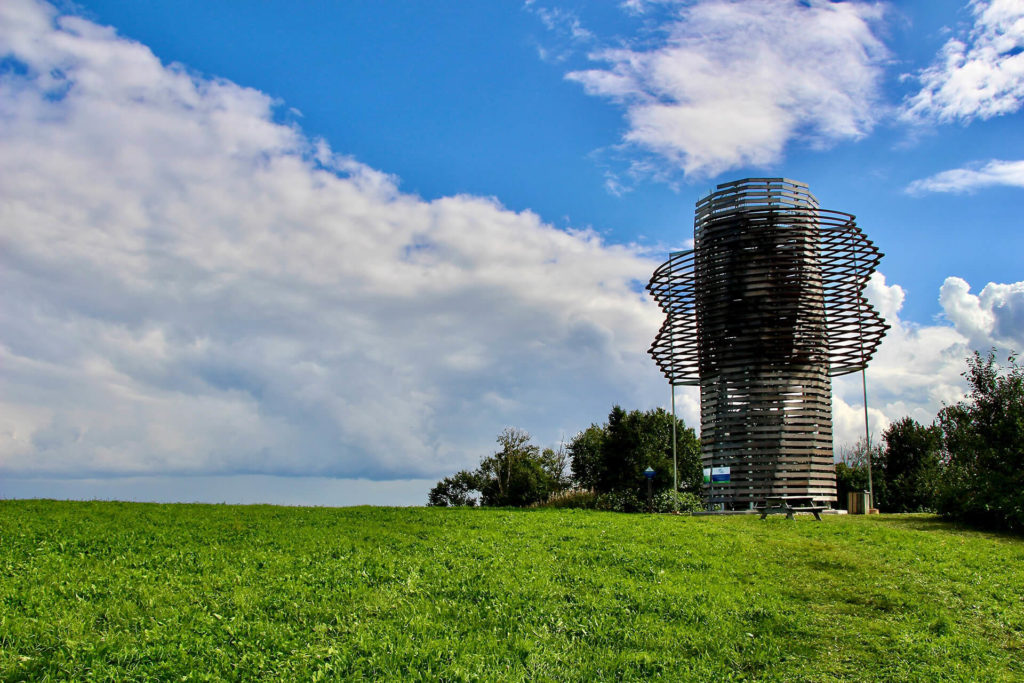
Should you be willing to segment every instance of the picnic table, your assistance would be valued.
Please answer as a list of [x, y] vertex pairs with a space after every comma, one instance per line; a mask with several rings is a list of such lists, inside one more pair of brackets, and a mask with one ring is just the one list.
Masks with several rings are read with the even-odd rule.
[[761, 520], [765, 519], [768, 514], [778, 514], [785, 513], [788, 519], [793, 519], [796, 512], [811, 512], [817, 520], [821, 521], [820, 513], [829, 507], [822, 505], [820, 501], [811, 496], [793, 495], [768, 496], [762, 505], [756, 507], [755, 509], [761, 512]]

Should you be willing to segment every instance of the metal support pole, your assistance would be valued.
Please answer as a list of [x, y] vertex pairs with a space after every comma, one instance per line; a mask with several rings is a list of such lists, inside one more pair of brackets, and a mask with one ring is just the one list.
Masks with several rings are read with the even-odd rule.
[[[864, 351], [864, 345], [862, 303], [865, 301], [867, 280], [865, 277], [864, 288], [860, 290], [860, 298], [858, 302], [858, 336], [861, 366], [865, 429], [865, 439], [866, 461], [869, 489], [869, 510], [874, 507], [873, 486], [868, 407], [866, 385], [866, 363]], [[859, 266], [858, 261], [855, 254], [853, 263], [856, 270]]]
[[870, 507], [874, 507], [872, 468], [871, 458], [870, 435], [868, 409], [866, 387], [866, 368], [862, 368], [862, 382], [864, 406], [865, 434], [867, 469]]
[[[670, 378], [670, 394], [672, 425], [672, 444], [673, 466], [673, 511], [678, 513], [678, 487], [677, 454], [676, 415], [675, 392], [675, 378], [674, 373]], [[674, 342], [675, 332], [673, 315], [669, 314], [670, 332], [670, 354], [674, 359]]]
[[[671, 391], [672, 417], [672, 444], [673, 466], [673, 489], [674, 495], [678, 490], [677, 452], [677, 437], [676, 418], [674, 384], [671, 384]], [[676, 500], [675, 494], [672, 499]]]

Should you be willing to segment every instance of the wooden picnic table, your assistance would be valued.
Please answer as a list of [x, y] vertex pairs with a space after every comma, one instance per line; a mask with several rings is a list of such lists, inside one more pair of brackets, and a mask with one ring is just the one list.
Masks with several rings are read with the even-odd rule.
[[761, 520], [765, 519], [768, 514], [778, 514], [785, 513], [788, 519], [793, 519], [796, 512], [811, 512], [817, 520], [821, 521], [820, 512], [829, 508], [825, 505], [821, 505], [821, 501], [811, 496], [791, 495], [766, 496], [765, 502], [755, 508], [761, 512]]

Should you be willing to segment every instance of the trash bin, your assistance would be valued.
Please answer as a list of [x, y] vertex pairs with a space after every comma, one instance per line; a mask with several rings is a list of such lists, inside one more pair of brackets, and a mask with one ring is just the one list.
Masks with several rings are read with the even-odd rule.
[[870, 496], [868, 491], [860, 491], [858, 492], [848, 492], [847, 497], [847, 508], [849, 514], [867, 514], [870, 507]]

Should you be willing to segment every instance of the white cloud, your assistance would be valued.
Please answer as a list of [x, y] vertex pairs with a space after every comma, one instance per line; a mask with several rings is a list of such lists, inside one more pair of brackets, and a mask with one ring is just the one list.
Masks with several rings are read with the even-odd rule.
[[563, 34], [574, 41], [586, 42], [593, 38], [593, 33], [584, 27], [576, 13], [562, 8], [533, 7], [531, 2], [527, 6], [533, 10], [548, 30]]
[[936, 120], [946, 122], [957, 120], [966, 121], [976, 118], [984, 119], [1017, 111], [1024, 99], [1024, 4], [1020, 0], [974, 0], [970, 5], [974, 18], [974, 25], [966, 37], [950, 39], [944, 46], [934, 64], [918, 73], [922, 89], [904, 102], [903, 115], [910, 119]]
[[[948, 325], [920, 326], [903, 320], [898, 316], [906, 296], [899, 284], [888, 285], [883, 274], [875, 273], [869, 283], [868, 298], [891, 327], [867, 370], [868, 398], [872, 438], [877, 439], [889, 423], [907, 415], [925, 424], [931, 423], [944, 402], [954, 402], [964, 393], [961, 373], [969, 350], [964, 338]], [[835, 431], [836, 445], [853, 443], [864, 436], [862, 383], [859, 372], [833, 380]]]
[[0, 283], [6, 300], [0, 310], [0, 471], [7, 475], [66, 476], [269, 473], [381, 478], [432, 476], [474, 463], [493, 446], [494, 435], [508, 423], [531, 429], [542, 443], [551, 443], [605, 413], [613, 402], [640, 404], [662, 384], [644, 352], [658, 325], [658, 309], [636, 286], [655, 266], [632, 247], [606, 245], [592, 232], [556, 230], [530, 212], [512, 213], [491, 199], [459, 195], [428, 202], [399, 191], [394, 178], [340, 155], [275, 119], [275, 104], [264, 93], [162, 64], [146, 47], [78, 17], [61, 17], [49, 6], [22, 0], [0, 3], [0, 54], [8, 55], [0, 90]]
[[[883, 275], [876, 273], [869, 283], [868, 298], [892, 327], [883, 341], [867, 372], [869, 413], [873, 438], [877, 439], [888, 424], [904, 416], [909, 416], [924, 424], [930, 424], [944, 404], [953, 404], [963, 396], [967, 386], [961, 374], [966, 368], [966, 358], [975, 350], [985, 351], [993, 346], [1003, 352], [1024, 349], [1024, 282], [1008, 284], [988, 283], [979, 296], [970, 295], [968, 283], [957, 277], [948, 277], [940, 290], [940, 302], [945, 316], [952, 324], [917, 325], [899, 318], [905, 295], [900, 285], [887, 285]], [[834, 432], [837, 445], [851, 445], [864, 436], [862, 387], [860, 373], [834, 379]]]
[[570, 58], [577, 47], [590, 43], [594, 38], [594, 34], [584, 26], [576, 12], [564, 8], [539, 6], [533, 0], [529, 0], [523, 4], [525, 9], [537, 16], [548, 32], [550, 41], [547, 45], [536, 44], [536, 48], [539, 58], [543, 61], [551, 63], [560, 63]]
[[582, 84], [588, 94], [606, 97], [625, 107], [628, 126], [624, 142], [655, 154], [690, 175], [709, 176], [743, 166], [769, 166], [781, 160], [786, 144], [797, 139], [822, 147], [840, 140], [861, 138], [871, 130], [880, 112], [879, 92], [880, 64], [887, 52], [870, 28], [884, 13], [880, 4], [754, 0], [740, 3], [723, 0], [708, 0], [694, 4], [680, 4], [656, 44], [607, 49], [593, 53], [590, 59], [608, 64], [608, 68], [574, 71], [566, 77]]
[[1024, 187], [1024, 161], [991, 160], [983, 164], [976, 164], [963, 168], [947, 170], [926, 178], [914, 181], [906, 188], [909, 194], [922, 194], [928, 192], [946, 192], [957, 193], [972, 192], [976, 189], [995, 186]]
[[992, 346], [1019, 352], [1024, 351], [1024, 282], [1008, 284], [990, 283], [983, 288], [978, 296], [971, 294], [969, 284], [961, 278], [950, 277], [945, 280], [940, 292], [940, 301], [946, 316], [953, 324], [956, 330], [968, 339], [973, 348], [983, 351]]

